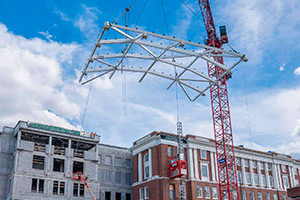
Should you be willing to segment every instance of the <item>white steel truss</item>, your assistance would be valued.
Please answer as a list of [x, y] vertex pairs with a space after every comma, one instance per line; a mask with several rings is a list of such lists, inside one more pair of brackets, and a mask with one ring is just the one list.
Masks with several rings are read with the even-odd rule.
[[[187, 96], [191, 101], [195, 101], [200, 96], [205, 96], [205, 92], [214, 84], [225, 76], [231, 76], [232, 71], [241, 61], [247, 61], [246, 56], [237, 52], [216, 48], [198, 43], [192, 42], [154, 33], [110, 23], [106, 21], [89, 59], [82, 72], [79, 82], [85, 84], [93, 80], [108, 74], [110, 79], [118, 71], [124, 71], [141, 73], [142, 75], [139, 81], [140, 83], [148, 74], [171, 80], [168, 89], [177, 82]], [[203, 72], [201, 72], [197, 63], [198, 60], [203, 60], [218, 67], [223, 69], [224, 73], [216, 79], [210, 77]], [[131, 66], [124, 67], [123, 62], [125, 58], [143, 61], [142, 66]], [[230, 58], [234, 59], [231, 66], [227, 66], [215, 60], [214, 57]], [[104, 35], [111, 30], [121, 38], [109, 39], [103, 39]], [[175, 68], [175, 74], [170, 74], [164, 73], [163, 69], [168, 66]], [[197, 93], [193, 98], [187, 91], [187, 88]], [[117, 53], [106, 53], [110, 50], [117, 50]], [[185, 63], [175, 62], [182, 59], [186, 59]], [[90, 66], [94, 62], [100, 65], [96, 67]], [[92, 77], [87, 75], [92, 73], [97, 74]], [[206, 83], [200, 87], [197, 83]], [[105, 44], [108, 48], [101, 49]], [[133, 48], [134, 45], [140, 49]], [[130, 62], [135, 64], [139, 62]], [[119, 49], [123, 45], [124, 48]], [[149, 41], [150, 37], [153, 40]], [[187, 76], [189, 74], [192, 76]]]

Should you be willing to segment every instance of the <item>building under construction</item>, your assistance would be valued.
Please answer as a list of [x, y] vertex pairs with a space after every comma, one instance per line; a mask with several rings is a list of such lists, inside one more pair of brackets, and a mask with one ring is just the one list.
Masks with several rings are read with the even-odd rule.
[[89, 186], [96, 199], [102, 199], [131, 200], [132, 171], [131, 158], [131, 153], [128, 149], [112, 146], [100, 144], [100, 137], [94, 134], [86, 134], [88, 133], [63, 128], [35, 123], [20, 121], [15, 127], [4, 127], [1, 133], [0, 154], [0, 199], [92, 199], [91, 195], [81, 180], [74, 180], [73, 174], [79, 172], [84, 173]]
[[[29, 122], [19, 121], [15, 128], [5, 127], [1, 133], [0, 154], [1, 169], [0, 174], [0, 199], [92, 199], [91, 195], [83, 183], [79, 180], [74, 180], [73, 173], [80, 172], [84, 173], [89, 186], [96, 199], [107, 200], [174, 200], [180, 197], [180, 172], [178, 167], [169, 165], [176, 159], [177, 151], [177, 135], [161, 132], [154, 132], [136, 140], [130, 149], [108, 145], [101, 144], [99, 136], [69, 129]], [[300, 161], [289, 156], [272, 152], [266, 152], [256, 151], [239, 146], [235, 148], [238, 177], [241, 199], [247, 200], [277, 200], [287, 199], [287, 189], [298, 186], [300, 179]], [[219, 199], [217, 164], [214, 140], [197, 136], [188, 135], [183, 138], [184, 153], [186, 158], [186, 198], [190, 200], [213, 199]]]

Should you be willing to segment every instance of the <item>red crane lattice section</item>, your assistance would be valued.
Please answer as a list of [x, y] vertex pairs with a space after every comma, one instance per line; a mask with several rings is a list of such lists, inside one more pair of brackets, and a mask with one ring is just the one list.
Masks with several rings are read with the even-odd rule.
[[[219, 194], [221, 200], [239, 200], [240, 198], [239, 194], [235, 158], [232, 130], [227, 85], [226, 81], [230, 74], [218, 80], [217, 83], [211, 86], [210, 89], [212, 112], [214, 130], [217, 161], [218, 170], [219, 188]], [[217, 37], [216, 30], [210, 7], [209, 0], [198, 0], [208, 37], [207, 42], [206, 40], [207, 45], [219, 48], [221, 48], [222, 44], [221, 40]], [[213, 64], [208, 63], [208, 73], [210, 77], [218, 79], [225, 71], [219, 67]], [[223, 64], [224, 62], [222, 57], [214, 57], [215, 60]]]

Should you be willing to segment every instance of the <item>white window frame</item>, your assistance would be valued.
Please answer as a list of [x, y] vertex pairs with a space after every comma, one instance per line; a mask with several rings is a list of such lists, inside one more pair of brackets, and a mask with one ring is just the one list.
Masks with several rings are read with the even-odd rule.
[[[201, 159], [207, 159], [207, 151], [205, 150], [200, 150], [200, 155]], [[203, 156], [203, 152], [205, 152], [205, 155], [204, 153], [205, 156]]]
[[242, 200], [247, 200], [246, 190], [245, 192], [243, 189], [242, 194]]
[[[144, 156], [144, 160], [143, 158], [144, 162], [144, 179], [148, 179], [150, 176], [150, 170], [149, 161], [150, 157], [149, 159], [149, 153], [146, 153]], [[149, 172], [147, 177], [146, 171], [146, 168], [148, 168]], [[147, 162], [145, 158], [146, 158], [147, 155], [148, 159]]]
[[273, 200], [278, 200], [278, 195], [277, 194], [273, 194]]
[[286, 173], [287, 172], [286, 169], [286, 165], [281, 165], [282, 167], [282, 172]]
[[[289, 188], [290, 187], [289, 184], [289, 180], [288, 176], [284, 175], [283, 178], [283, 184], [285, 189]], [[286, 184], [287, 184], [287, 185], [286, 186]]]
[[147, 185], [145, 188], [144, 186], [144, 199], [149, 199], [149, 189]]
[[[218, 194], [217, 187], [212, 187], [212, 199], [217, 199], [218, 198]], [[215, 198], [214, 195], [214, 193], [215, 194]], [[215, 193], [214, 192], [215, 189]]]
[[244, 165], [245, 167], [249, 167], [249, 160], [248, 159], [244, 159]]
[[[202, 186], [199, 185], [197, 185], [197, 198], [203, 198], [203, 189], [202, 189]], [[200, 195], [198, 194], [198, 191], [200, 191]], [[200, 189], [198, 190], [198, 189]]]
[[266, 176], [263, 174], [261, 175], [262, 179], [262, 185], [265, 186], [266, 186]]
[[[115, 166], [120, 166], [118, 167], [122, 166], [122, 158], [120, 157], [116, 157], [115, 160]], [[117, 160], [120, 160], [120, 163], [117, 162]]]
[[258, 192], [257, 195], [258, 200], [263, 200], [262, 192]]
[[266, 193], [266, 200], [271, 200], [271, 196], [270, 193]]
[[[209, 176], [210, 176], [209, 172], [209, 168], [208, 163], [201, 163], [200, 167], [201, 165], [201, 180], [208, 181], [209, 181]], [[203, 177], [203, 173], [202, 166], [206, 166], [207, 168], [207, 177]]]
[[255, 200], [255, 195], [253, 191], [250, 191], [250, 200]]
[[144, 189], [142, 186], [139, 190], [139, 198], [140, 200], [144, 200]]
[[246, 184], [250, 184], [251, 182], [250, 177], [250, 173], [249, 172], [245, 172], [246, 180]]
[[254, 173], [254, 184], [257, 185], [258, 185], [258, 174]]
[[[110, 156], [105, 156], [105, 165], [113, 165], [112, 164], [112, 157]], [[107, 158], [110, 158], [110, 163], [108, 164], [107, 162]]]
[[[210, 187], [209, 186], [205, 186], [204, 188], [205, 194], [204, 193], [205, 199], [210, 199], [211, 197]], [[209, 192], [207, 193], [206, 188], [207, 190], [207, 187]], [[206, 195], [208, 194], [208, 196]]]

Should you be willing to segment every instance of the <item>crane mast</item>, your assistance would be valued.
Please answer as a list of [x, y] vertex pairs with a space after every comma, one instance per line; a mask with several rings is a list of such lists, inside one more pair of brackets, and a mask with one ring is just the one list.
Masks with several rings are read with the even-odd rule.
[[[240, 198], [238, 187], [238, 182], [236, 168], [234, 148], [229, 103], [227, 85], [227, 80], [232, 74], [227, 74], [223, 78], [219, 79], [216, 83], [210, 87], [210, 91], [212, 111], [213, 123], [214, 130], [216, 151], [218, 171], [219, 188], [220, 200], [239, 200]], [[203, 19], [208, 37], [206, 41], [206, 45], [218, 48], [222, 48], [222, 44], [227, 42], [227, 37], [219, 39], [217, 36], [216, 30], [210, 6], [209, 0], [198, 0]], [[212, 63], [207, 63], [209, 77], [218, 79], [220, 75], [224, 73], [225, 71]], [[224, 64], [223, 57], [214, 57], [214, 59], [220, 63]]]

